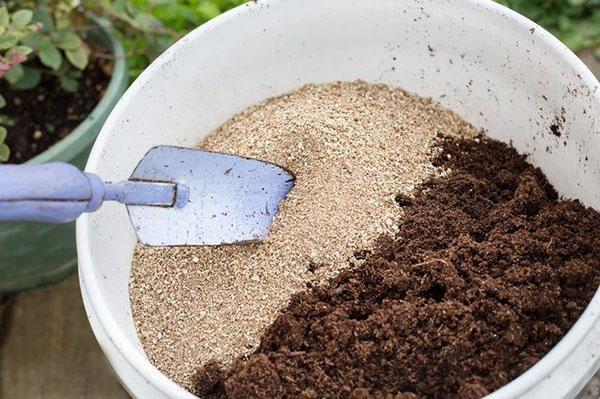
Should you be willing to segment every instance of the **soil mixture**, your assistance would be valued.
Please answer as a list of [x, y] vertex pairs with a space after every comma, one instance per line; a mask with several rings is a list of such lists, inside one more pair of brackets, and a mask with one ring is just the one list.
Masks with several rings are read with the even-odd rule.
[[196, 394], [211, 398], [339, 397], [360, 398], [479, 398], [514, 379], [537, 361], [556, 344], [578, 318], [600, 283], [600, 214], [575, 200], [560, 200], [541, 172], [506, 145], [481, 137], [476, 140], [440, 139], [443, 151], [434, 164], [448, 169], [448, 176], [432, 179], [418, 188], [414, 197], [398, 196], [397, 201], [406, 213], [394, 238], [382, 238], [374, 251], [364, 254], [365, 262], [341, 273], [327, 284], [296, 295], [263, 336], [259, 348], [247, 358], [240, 359], [228, 373], [213, 362], [204, 366], [195, 375]]
[[14, 121], [14, 126], [9, 127], [6, 143], [12, 151], [8, 163], [22, 163], [41, 153], [65, 137], [90, 114], [102, 97], [110, 81], [112, 70], [112, 61], [102, 58], [94, 57], [92, 52], [89, 64], [80, 80], [80, 86], [78, 91], [74, 93], [67, 92], [62, 89], [57, 78], [49, 74], [44, 74], [40, 85], [34, 89], [22, 91], [9, 90], [8, 83], [0, 82], [0, 91], [7, 101], [7, 106], [0, 110], [0, 114], [5, 114]]
[[306, 285], [324, 284], [349, 266], [349, 258], [355, 263], [365, 259], [361, 250], [373, 249], [379, 236], [394, 236], [404, 212], [394, 199], [399, 192], [409, 196], [417, 186], [444, 171], [432, 165], [432, 152], [440, 151], [435, 145], [438, 133], [455, 137], [477, 137], [477, 130], [454, 113], [437, 105], [433, 101], [394, 87], [355, 81], [305, 86], [288, 94], [268, 99], [235, 116], [206, 138], [200, 145], [201, 149], [228, 153], [255, 158], [281, 165], [294, 173], [296, 179], [294, 188], [280, 205], [267, 240], [258, 244], [208, 247], [178, 247], [158, 248], [138, 246], [134, 254], [130, 283], [132, 313], [140, 339], [149, 360], [171, 379], [191, 390], [193, 371], [212, 360], [217, 360], [226, 367], [231, 367], [237, 358], [252, 354], [260, 344], [260, 338], [289, 302], [293, 294], [306, 290]]

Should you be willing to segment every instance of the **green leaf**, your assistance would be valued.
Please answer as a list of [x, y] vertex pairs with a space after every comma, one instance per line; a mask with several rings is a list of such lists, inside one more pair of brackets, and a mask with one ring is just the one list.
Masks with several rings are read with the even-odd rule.
[[25, 46], [16, 46], [12, 48], [7, 52], [6, 57], [9, 58], [15, 54], [20, 54], [27, 55], [31, 54], [33, 50], [31, 47]]
[[20, 28], [22, 28], [28, 25], [32, 20], [33, 16], [33, 12], [30, 10], [26, 9], [22, 9], [17, 11], [13, 13], [11, 17], [12, 23], [15, 27]]
[[6, 72], [4, 76], [7, 81], [11, 84], [15, 84], [20, 80], [22, 79], [25, 73], [24, 68], [21, 64], [17, 64], [17, 65], [12, 66], [12, 68]]
[[41, 42], [44, 37], [41, 33], [35, 33], [29, 35], [25, 37], [21, 40], [22, 44], [31, 48], [39, 48]]
[[52, 16], [45, 5], [35, 10], [34, 16], [34, 20], [42, 24], [42, 30], [45, 32], [50, 32], [54, 31], [54, 21]]
[[61, 76], [59, 79], [61, 86], [65, 91], [70, 92], [72, 93], [77, 91], [79, 87], [79, 83], [74, 79], [70, 78], [66, 76]]
[[15, 123], [13, 119], [4, 114], [0, 114], [0, 125], [2, 125], [11, 127], [15, 125]]
[[5, 27], [7, 27], [9, 24], [9, 14], [6, 5], [2, 5], [1, 7], [0, 5], [0, 26]]
[[145, 13], [140, 13], [135, 16], [134, 20], [138, 27], [144, 30], [150, 30], [159, 28], [162, 26], [161, 22], [157, 19], [151, 14]]
[[89, 60], [89, 56], [87, 51], [84, 47], [80, 47], [75, 50], [66, 50], [65, 53], [69, 62], [77, 68], [83, 71], [87, 67]]
[[46, 66], [54, 70], [59, 69], [62, 63], [63, 58], [59, 50], [50, 43], [46, 43], [41, 49], [38, 54], [40, 61]]
[[567, 46], [575, 51], [581, 50], [584, 46], [584, 39], [582, 35], [575, 31], [570, 31], [561, 35], [561, 39]]
[[0, 143], [3, 143], [5, 140], [7, 136], [7, 129], [5, 127], [1, 126], [0, 127]]
[[17, 34], [11, 32], [7, 32], [1, 35], [0, 36], [0, 50], [6, 50], [18, 44], [19, 38]]
[[40, 83], [41, 79], [41, 74], [39, 70], [33, 68], [27, 67], [23, 67], [24, 73], [23, 77], [19, 81], [12, 85], [12, 88], [20, 90], [29, 90], [34, 88]]
[[193, 26], [200, 24], [204, 20], [198, 16], [196, 9], [196, 4], [185, 5], [178, 2], [174, 2], [166, 2], [156, 7], [152, 10], [152, 14], [165, 25], [169, 25], [169, 28], [181, 31], [188, 31]]
[[102, 2], [103, 7], [107, 11], [113, 16], [132, 26], [136, 26], [136, 22], [129, 14], [127, 4], [125, 1], [119, 0], [115, 0], [111, 1]]
[[0, 162], [5, 162], [9, 160], [10, 156], [10, 149], [7, 145], [3, 143], [4, 144], [0, 144]]
[[53, 37], [55, 38], [54, 42], [57, 47], [66, 50], [75, 50], [81, 46], [82, 44], [81, 40], [78, 35], [73, 32], [64, 32], [60, 34]]
[[212, 18], [215, 17], [221, 13], [221, 11], [219, 7], [214, 2], [208, 1], [204, 1], [198, 5], [197, 10], [197, 11], [202, 18], [207, 20]]
[[0, 93], [0, 109], [6, 106], [7, 104], [6, 100]]

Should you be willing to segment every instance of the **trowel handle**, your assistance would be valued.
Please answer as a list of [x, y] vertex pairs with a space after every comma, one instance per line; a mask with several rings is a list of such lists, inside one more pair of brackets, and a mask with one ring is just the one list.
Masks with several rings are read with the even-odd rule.
[[96, 175], [83, 172], [71, 164], [60, 162], [53, 162], [44, 164], [30, 165], [0, 165], [0, 221], [34, 221], [54, 223], [63, 223], [73, 221], [83, 213], [96, 211], [105, 200], [117, 201], [125, 204], [163, 206], [176, 206], [177, 187], [175, 183], [126, 181], [118, 183], [105, 183]]

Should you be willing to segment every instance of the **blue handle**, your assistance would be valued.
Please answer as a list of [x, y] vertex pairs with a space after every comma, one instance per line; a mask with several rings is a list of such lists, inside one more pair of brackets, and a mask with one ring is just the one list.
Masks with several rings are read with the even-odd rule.
[[83, 213], [96, 211], [106, 199], [132, 205], [175, 206], [182, 202], [177, 200], [177, 184], [168, 182], [128, 181], [117, 183], [103, 183], [98, 176], [83, 172], [72, 165], [60, 162], [54, 162], [38, 165], [0, 165], [0, 221], [35, 221], [55, 223], [63, 223], [73, 221]]

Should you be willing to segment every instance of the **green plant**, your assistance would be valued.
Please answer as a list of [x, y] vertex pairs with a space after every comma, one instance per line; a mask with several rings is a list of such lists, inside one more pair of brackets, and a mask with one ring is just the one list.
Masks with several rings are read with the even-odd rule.
[[[78, 91], [78, 82], [89, 62], [91, 50], [98, 57], [111, 57], [86, 43], [87, 30], [98, 28], [90, 22], [90, 15], [105, 17], [112, 22], [126, 49], [131, 80], [135, 79], [150, 62], [176, 40], [190, 30], [222, 12], [245, 2], [247, 0], [10, 0], [6, 1], [0, 0], [0, 84], [11, 90], [30, 90], [39, 85], [43, 76], [54, 76], [66, 92]], [[7, 128], [13, 123], [7, 116], [0, 113], [0, 125], [2, 141], [0, 141], [0, 163], [8, 156], [8, 148], [4, 142]], [[0, 111], [6, 104], [6, 100], [0, 95]]]
[[244, 3], [249, 0], [103, 0], [97, 1], [89, 0], [83, 5], [108, 18], [117, 28], [126, 51], [131, 80], [135, 79], [148, 65], [155, 57], [161, 53], [176, 40], [204, 22], [236, 6]]
[[[25, 89], [35, 87], [39, 82], [42, 73], [49, 73], [58, 77], [64, 90], [77, 91], [77, 80], [87, 65], [90, 51], [81, 35], [89, 25], [85, 18], [91, 14], [105, 17], [112, 22], [125, 46], [131, 78], [135, 79], [150, 62], [176, 40], [197, 26], [227, 10], [248, 0], [23, 0], [19, 1], [13, 0], [0, 8], [0, 22], [5, 22], [6, 31], [0, 34], [0, 50], [19, 54], [18, 58], [0, 61], [0, 78], [4, 77], [14, 88]], [[16, 18], [17, 23], [8, 20], [11, 15]], [[37, 59], [41, 65], [33, 66]]]
[[[23, 71], [22, 63], [26, 61], [28, 55], [34, 50], [30, 47], [22, 44], [21, 41], [28, 36], [35, 33], [39, 30], [39, 26], [35, 24], [31, 23], [33, 14], [31, 10], [19, 10], [11, 14], [5, 5], [0, 5], [0, 78], [4, 78], [10, 82], [15, 81], [19, 78], [19, 74]], [[0, 113], [0, 162], [4, 162], [8, 160], [10, 153], [8, 146], [5, 143], [7, 132], [6, 126], [10, 125], [10, 119], [4, 115]], [[0, 110], [6, 106], [6, 100], [0, 93]]]
[[0, 6], [0, 25], [4, 30], [0, 35], [0, 50], [6, 51], [0, 64], [0, 70], [4, 70], [3, 77], [10, 85], [10, 89], [27, 90], [36, 87], [41, 80], [42, 73], [57, 76], [63, 89], [67, 91], [76, 91], [78, 86], [77, 80], [81, 75], [81, 71], [87, 67], [90, 51], [88, 47], [78, 34], [78, 28], [75, 23], [76, 3], [72, 1], [62, 0], [51, 2], [44, 1], [34, 2], [20, 1], [18, 7], [12, 11], [7, 5]]
[[[28, 10], [23, 10], [10, 14], [4, 5], [0, 7], [0, 78], [3, 77], [9, 81], [15, 77], [17, 72], [22, 68], [20, 64], [27, 60], [27, 55], [31, 53], [32, 49], [28, 46], [20, 45], [20, 41], [31, 33], [37, 32], [38, 27], [30, 23], [32, 18], [32, 12]], [[0, 108], [3, 108], [7, 103], [0, 93]], [[0, 135], [2, 146], [6, 135]], [[1, 131], [6, 132], [6, 128], [0, 124]], [[4, 150], [0, 156], [0, 160], [3, 158]]]
[[600, 58], [600, 0], [497, 0], [498, 2], [507, 6], [535, 21], [550, 31], [575, 52], [588, 48], [595, 49], [596, 53]]
[[[63, 89], [67, 91], [76, 91], [78, 86], [77, 80], [88, 64], [89, 50], [76, 32], [71, 14], [77, 6], [72, 2], [60, 0], [50, 4], [44, 0], [37, 3], [22, 1], [14, 4], [0, 3], [0, 78], [7, 82], [10, 90], [26, 90], [34, 88], [39, 84], [43, 73], [55, 75], [59, 80]], [[0, 162], [8, 159], [9, 154], [8, 146], [4, 143], [7, 133], [7, 126], [11, 126], [11, 121], [6, 115], [0, 114]], [[6, 99], [0, 93], [0, 109], [6, 106]]]

